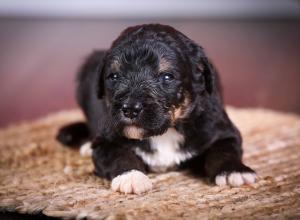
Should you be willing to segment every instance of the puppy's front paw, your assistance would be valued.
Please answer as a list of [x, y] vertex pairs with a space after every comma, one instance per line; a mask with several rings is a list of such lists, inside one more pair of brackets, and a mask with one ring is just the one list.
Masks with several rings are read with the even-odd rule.
[[257, 177], [255, 173], [253, 172], [225, 172], [220, 174], [215, 177], [215, 184], [219, 186], [224, 186], [228, 185], [230, 186], [237, 187], [246, 184], [251, 184], [255, 182]]
[[112, 180], [111, 186], [112, 190], [122, 192], [126, 194], [132, 193], [139, 194], [148, 191], [152, 189], [152, 184], [150, 180], [145, 174], [140, 171], [136, 170], [132, 170], [119, 175]]
[[221, 171], [217, 174], [214, 180], [215, 184], [219, 186], [223, 186], [228, 185], [233, 187], [237, 187], [246, 184], [252, 184], [256, 182], [257, 176], [255, 172], [250, 168], [239, 162], [238, 163], [230, 162], [225, 164], [224, 165]]
[[92, 149], [91, 145], [92, 146], [91, 142], [86, 142], [86, 143], [80, 146], [80, 151], [79, 151], [81, 156], [84, 157], [91, 157], [92, 155]]

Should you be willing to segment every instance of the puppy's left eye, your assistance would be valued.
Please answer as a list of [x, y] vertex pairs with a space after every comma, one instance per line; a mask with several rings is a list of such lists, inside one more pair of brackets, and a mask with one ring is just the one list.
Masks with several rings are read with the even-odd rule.
[[107, 78], [113, 81], [115, 81], [119, 78], [119, 74], [117, 73], [113, 73], [109, 74]]
[[171, 74], [169, 73], [165, 73], [161, 75], [162, 80], [168, 82], [173, 80], [174, 78], [175, 77]]

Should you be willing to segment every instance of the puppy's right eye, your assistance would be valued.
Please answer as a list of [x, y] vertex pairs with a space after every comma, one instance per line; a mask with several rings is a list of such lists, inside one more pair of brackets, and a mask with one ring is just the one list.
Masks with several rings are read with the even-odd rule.
[[160, 76], [163, 81], [165, 82], [169, 82], [173, 80], [174, 78], [174, 76], [172, 74], [168, 73], [162, 73], [164, 74], [160, 74], [162, 75]]
[[117, 73], [112, 73], [110, 74], [109, 74], [107, 78], [113, 81], [114, 81], [118, 80], [119, 76], [119, 74]]

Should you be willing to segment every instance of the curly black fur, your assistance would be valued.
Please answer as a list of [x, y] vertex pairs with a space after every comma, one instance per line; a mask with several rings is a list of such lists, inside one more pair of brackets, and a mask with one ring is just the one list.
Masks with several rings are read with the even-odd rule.
[[[111, 179], [124, 172], [134, 169], [146, 172], [152, 169], [143, 159], [136, 154], [136, 148], [149, 154], [155, 153], [150, 144], [149, 138], [164, 134], [169, 128], [173, 128], [184, 137], [184, 142], [180, 144], [180, 152], [194, 152], [192, 157], [180, 162], [177, 167], [188, 169], [195, 174], [204, 174], [213, 179], [216, 175], [224, 172], [243, 171], [253, 171], [242, 163], [242, 140], [239, 132], [227, 116], [223, 106], [218, 75], [201, 47], [184, 35], [170, 26], [155, 24], [150, 24], [131, 27], [124, 30], [107, 51], [96, 51], [90, 55], [81, 70], [78, 77], [77, 100], [87, 119], [87, 123], [90, 134], [86, 135], [86, 130], [83, 125], [75, 127], [69, 126], [61, 129], [58, 139], [65, 144], [73, 145], [80, 142], [77, 137], [93, 139], [93, 159], [97, 175]], [[136, 137], [126, 134], [125, 130], [127, 126], [132, 126], [139, 131]], [[79, 129], [83, 129], [83, 134], [78, 134]]]

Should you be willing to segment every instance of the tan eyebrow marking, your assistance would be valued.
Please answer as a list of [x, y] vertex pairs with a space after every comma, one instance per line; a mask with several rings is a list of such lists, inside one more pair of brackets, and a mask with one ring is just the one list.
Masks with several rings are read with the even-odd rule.
[[171, 63], [164, 58], [161, 58], [159, 61], [159, 65], [158, 72], [161, 73], [170, 69], [171, 67]]
[[120, 64], [118, 60], [114, 60], [111, 64], [111, 70], [114, 72], [119, 72], [120, 70]]

